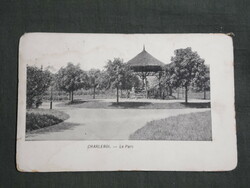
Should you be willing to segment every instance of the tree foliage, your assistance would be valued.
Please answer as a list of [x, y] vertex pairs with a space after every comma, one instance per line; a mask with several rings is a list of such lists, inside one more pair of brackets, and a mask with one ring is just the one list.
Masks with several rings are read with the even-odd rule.
[[99, 69], [91, 69], [88, 71], [89, 83], [91, 87], [97, 87], [99, 83], [99, 80], [101, 72]]
[[138, 77], [130, 68], [126, 63], [123, 63], [123, 60], [118, 58], [115, 58], [113, 61], [109, 60], [106, 65], [105, 68], [106, 74], [108, 78], [108, 88], [112, 87], [117, 89], [117, 102], [119, 102], [119, 95], [118, 91], [119, 89], [124, 90], [129, 90], [133, 88], [131, 87], [139, 87], [140, 83], [140, 81]]
[[80, 65], [75, 65], [71, 63], [68, 63], [66, 67], [59, 70], [57, 74], [57, 84], [60, 89], [70, 93], [71, 95], [71, 99], [73, 102], [73, 92], [77, 90], [82, 88], [86, 88], [89, 86], [88, 77], [87, 73], [84, 71], [80, 69]]
[[199, 71], [197, 71], [195, 76], [192, 82], [192, 86], [194, 90], [199, 92], [202, 91], [204, 92], [204, 99], [206, 99], [206, 91], [209, 91], [210, 89], [210, 72], [209, 67], [204, 64], [199, 66]]
[[49, 87], [52, 79], [52, 74], [47, 70], [43, 70], [33, 66], [27, 66], [27, 88], [26, 97], [27, 95], [26, 104], [27, 108], [36, 107], [37, 107], [42, 104], [42, 98], [44, 94]]
[[168, 65], [167, 65], [164, 67], [162, 72], [161, 73], [159, 87], [163, 88], [163, 89], [167, 90], [168, 95], [172, 96], [172, 89], [176, 89], [179, 85], [177, 75], [175, 73], [175, 67], [173, 63], [172, 63]]
[[124, 67], [123, 60], [119, 58], [114, 58], [114, 60], [108, 60], [107, 65], [106, 63], [105, 69], [107, 73], [109, 76], [109, 87], [116, 88], [121, 86], [122, 77], [124, 73]]
[[174, 72], [173, 72], [172, 76], [174, 79], [175, 86], [180, 87], [184, 87], [185, 89], [185, 101], [187, 104], [188, 100], [188, 92], [189, 86], [193, 83], [195, 79], [197, 79], [201, 78], [201, 74], [200, 73], [202, 69], [203, 66], [204, 68], [204, 59], [200, 58], [200, 57], [197, 52], [193, 52], [191, 48], [189, 46], [188, 48], [182, 49], [178, 49], [174, 51], [175, 56], [171, 58], [171, 63], [174, 68]]
[[98, 84], [97, 88], [101, 90], [103, 89], [107, 90], [106, 89], [110, 88], [110, 84], [109, 77], [108, 73], [104, 70], [103, 69], [100, 73], [98, 80]]
[[197, 72], [196, 73], [196, 74], [192, 82], [192, 85], [195, 91], [205, 91], [203, 90], [207, 91], [210, 90], [210, 74], [209, 67], [204, 64], [199, 67], [199, 71]]
[[132, 88], [132, 87], [136, 88], [140, 86], [140, 81], [136, 73], [132, 70], [130, 68], [127, 64], [124, 64], [123, 70], [125, 71], [122, 72], [121, 81], [121, 89], [126, 90], [131, 90]]
[[117, 104], [119, 101], [119, 88], [121, 88], [122, 84], [123, 77], [125, 72], [125, 67], [122, 59], [118, 58], [114, 58], [113, 62], [112, 60], [110, 60], [108, 61], [105, 67], [105, 69], [109, 78], [108, 81], [109, 82], [108, 86], [114, 88], [116, 88], [117, 92]]
[[99, 69], [92, 69], [88, 71], [89, 83], [90, 87], [93, 88], [93, 99], [95, 99], [95, 91], [97, 87], [101, 85], [102, 81], [101, 72]]
[[[93, 88], [93, 98], [95, 98], [96, 89], [102, 89], [115, 88], [117, 91], [117, 102], [119, 102], [119, 90], [127, 90], [127, 94], [133, 88], [141, 88], [141, 84], [139, 76], [147, 83], [146, 76], [147, 76], [153, 73], [143, 72], [141, 74], [135, 73], [121, 58], [114, 58], [113, 60], [109, 60], [103, 70], [96, 69], [92, 69], [86, 72], [81, 69], [79, 64], [75, 65], [69, 62], [66, 67], [62, 67], [55, 75], [51, 74], [49, 70], [43, 70], [36, 67], [27, 66], [27, 107], [38, 106], [41, 104], [41, 99], [45, 91], [51, 86], [51, 97], [52, 95], [52, 90], [62, 90], [69, 93], [73, 102], [73, 92], [82, 88], [86, 89]], [[209, 67], [204, 64], [205, 61], [195, 52], [190, 47], [183, 49], [178, 49], [174, 51], [174, 55], [171, 59], [171, 63], [165, 66], [162, 71], [153, 74], [157, 77], [157, 85], [153, 85], [154, 89], [158, 88], [160, 92], [155, 92], [160, 95], [160, 97], [165, 98], [165, 90], [168, 96], [172, 96], [172, 89], [177, 89], [181, 87], [185, 88], [185, 102], [188, 102], [188, 91], [191, 87], [196, 91], [204, 91], [204, 98], [206, 98], [206, 93], [210, 88], [210, 84]], [[144, 85], [147, 91], [147, 84]]]

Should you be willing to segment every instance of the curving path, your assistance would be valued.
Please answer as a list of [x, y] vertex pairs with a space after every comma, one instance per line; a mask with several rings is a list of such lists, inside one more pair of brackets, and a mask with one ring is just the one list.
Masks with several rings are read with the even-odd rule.
[[113, 140], [111, 139], [120, 140], [126, 140], [130, 137], [128, 136], [133, 133], [140, 128], [146, 125], [147, 122], [158, 119], [166, 118], [172, 116], [176, 116], [180, 114], [185, 114], [195, 112], [201, 112], [211, 110], [208, 108], [198, 109], [194, 108], [190, 109], [100, 109], [76, 108], [62, 107], [64, 108], [57, 107], [57, 109], [65, 112], [71, 116], [64, 122], [57, 125], [34, 131], [26, 135], [26, 140]]

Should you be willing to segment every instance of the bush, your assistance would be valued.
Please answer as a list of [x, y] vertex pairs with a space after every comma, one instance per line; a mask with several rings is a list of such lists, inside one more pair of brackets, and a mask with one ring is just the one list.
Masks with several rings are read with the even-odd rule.
[[52, 115], [46, 114], [28, 113], [26, 115], [26, 132], [42, 128], [54, 125], [62, 122], [63, 120], [56, 117]]
[[44, 94], [49, 87], [52, 79], [51, 73], [48, 71], [47, 70], [43, 71], [43, 70], [33, 66], [27, 66], [27, 88], [26, 95], [27, 97], [26, 102], [26, 106], [27, 108], [31, 108], [35, 107], [38, 108], [42, 103], [42, 98]]

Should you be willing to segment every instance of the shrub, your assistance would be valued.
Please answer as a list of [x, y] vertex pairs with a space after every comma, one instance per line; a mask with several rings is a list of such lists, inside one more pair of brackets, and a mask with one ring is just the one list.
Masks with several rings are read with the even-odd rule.
[[27, 113], [26, 116], [26, 132], [42, 128], [54, 125], [62, 122], [63, 120], [56, 117], [52, 115], [46, 114], [31, 113]]
[[26, 107], [29, 108], [35, 107], [38, 108], [42, 103], [42, 98], [44, 94], [49, 87], [52, 79], [51, 73], [48, 71], [43, 71], [43, 70], [33, 66], [27, 66], [27, 86], [26, 97], [27, 95], [26, 103]]

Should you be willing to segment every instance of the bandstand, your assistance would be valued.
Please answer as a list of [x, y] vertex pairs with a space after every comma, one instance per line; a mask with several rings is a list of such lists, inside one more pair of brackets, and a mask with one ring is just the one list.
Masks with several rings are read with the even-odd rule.
[[127, 63], [133, 71], [137, 73], [137, 75], [141, 78], [143, 83], [145, 87], [146, 98], [148, 98], [148, 92], [147, 77], [155, 74], [155, 73], [163, 71], [163, 68], [165, 64], [154, 57], [145, 50], [145, 46], [143, 46], [143, 48], [142, 52], [137, 55], [133, 58], [127, 62]]

